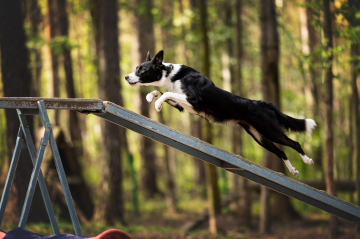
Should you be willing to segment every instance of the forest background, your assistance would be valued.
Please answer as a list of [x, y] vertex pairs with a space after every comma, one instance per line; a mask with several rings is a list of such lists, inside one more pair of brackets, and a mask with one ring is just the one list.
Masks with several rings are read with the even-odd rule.
[[[359, 102], [360, 80], [360, 0], [259, 0], [148, 0], [125, 1], [121, 0], [2, 0], [0, 4], [0, 43], [1, 65], [0, 97], [26, 97], [99, 98], [110, 101], [181, 131], [292, 177], [278, 158], [264, 150], [237, 126], [213, 124], [165, 105], [159, 114], [144, 98], [154, 87], [130, 87], [123, 78], [135, 70], [136, 65], [144, 61], [148, 50], [153, 57], [162, 48], [165, 53], [164, 62], [185, 64], [201, 72], [221, 88], [247, 98], [272, 102], [288, 115], [299, 118], [313, 118], [319, 125], [311, 135], [288, 133], [289, 137], [299, 142], [307, 154], [314, 159], [315, 165], [305, 165], [295, 151], [286, 147], [282, 148], [300, 173], [297, 179], [354, 204], [360, 205], [360, 119]], [[125, 230], [137, 238], [268, 238], [270, 233], [275, 238], [306, 238], [310, 236], [318, 238], [354, 238], [358, 230], [354, 225], [300, 202], [270, 191], [265, 188], [149, 139], [93, 117], [67, 111], [51, 111], [50, 117], [80, 221], [86, 234], [93, 235], [108, 227], [115, 227]], [[3, 229], [11, 229], [18, 222], [32, 168], [29, 156], [23, 149], [5, 216]], [[4, 186], [19, 124], [15, 111], [0, 110], [0, 187]], [[70, 221], [51, 154], [47, 151], [42, 168], [62, 230], [72, 233]], [[30, 213], [28, 229], [47, 234], [51, 232], [39, 189], [37, 188]], [[39, 118], [28, 119], [37, 143], [44, 129]]]

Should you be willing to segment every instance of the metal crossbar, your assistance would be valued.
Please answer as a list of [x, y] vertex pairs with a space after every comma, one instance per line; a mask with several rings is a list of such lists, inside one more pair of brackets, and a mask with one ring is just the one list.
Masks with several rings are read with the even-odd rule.
[[[32, 114], [42, 114], [43, 110], [39, 109], [34, 103], [40, 100], [44, 100], [44, 107], [47, 109], [66, 109], [75, 110], [84, 113], [90, 113], [121, 126], [132, 130], [152, 139], [182, 151], [214, 165], [239, 175], [270, 188], [281, 193], [299, 200], [357, 224], [360, 225], [360, 208], [354, 205], [297, 181], [245, 159], [241, 156], [232, 154], [207, 143], [166, 126], [155, 121], [137, 114], [113, 103], [94, 99], [88, 99], [87, 102], [93, 104], [79, 105], [79, 102], [84, 102], [84, 99], [66, 99], [24, 98], [0, 98], [0, 108], [9, 108], [21, 110], [21, 115]], [[11, 165], [16, 165], [19, 153], [15, 147], [13, 158]], [[16, 145], [21, 145], [24, 135], [19, 131]], [[12, 166], [9, 167], [8, 180], [13, 178]], [[54, 143], [53, 135], [51, 130], [50, 135], [50, 146]], [[0, 212], [0, 218], [1, 220], [4, 209], [1, 201]], [[5, 187], [3, 194], [3, 199], [8, 193]], [[56, 145], [52, 147], [53, 153], [57, 152]], [[35, 158], [35, 150], [29, 150], [33, 154], [32, 158]], [[39, 174], [39, 184], [41, 181], [41, 171]], [[44, 125], [49, 121], [45, 118]], [[60, 161], [60, 157], [54, 156]], [[37, 172], [32, 171], [35, 176]]]

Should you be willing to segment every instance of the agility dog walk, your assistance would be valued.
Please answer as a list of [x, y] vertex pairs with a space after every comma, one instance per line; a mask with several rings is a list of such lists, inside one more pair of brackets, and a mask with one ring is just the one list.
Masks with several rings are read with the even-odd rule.
[[[6, 98], [0, 98], [0, 108], [7, 109], [17, 109], [19, 116], [21, 127], [19, 131], [19, 135], [11, 162], [0, 205], [0, 212], [4, 212], [12, 183], [13, 175], [16, 170], [17, 161], [23, 141], [25, 140], [30, 152], [31, 157], [34, 159], [34, 163], [41, 160], [40, 154], [35, 161], [36, 150], [32, 143], [30, 131], [26, 124], [25, 116], [30, 115], [40, 115], [45, 116], [48, 109], [60, 110], [74, 110], [86, 114], [90, 114], [100, 117], [120, 126], [124, 127], [164, 144], [177, 149], [223, 169], [246, 178], [288, 196], [299, 200], [308, 204], [357, 224], [360, 225], [360, 208], [352, 204], [323, 192], [252, 162], [237, 155], [232, 154], [207, 143], [145, 117], [135, 113], [113, 103], [96, 99], [81, 99], [41, 98]], [[56, 221], [55, 214], [49, 199], [49, 194], [46, 187], [42, 173], [36, 170], [39, 176], [30, 182], [29, 188], [34, 188], [38, 181], [46, 204], [48, 203], [48, 212], [51, 224], [55, 234], [60, 234], [59, 229]], [[75, 210], [68, 210], [73, 212], [73, 224], [76, 231], [76, 235], [81, 236], [81, 231]], [[50, 136], [51, 145], [51, 149], [57, 149], [56, 144]], [[29, 197], [29, 202], [23, 207], [28, 210], [31, 203], [31, 197]], [[56, 161], [60, 164], [61, 160], [58, 154], [55, 154]], [[59, 179], [66, 185], [66, 177], [65, 175]], [[41, 117], [46, 120], [46, 125], [52, 128], [46, 117]], [[20, 222], [20, 227], [24, 228], [26, 221]], [[72, 198], [69, 190], [66, 197]], [[3, 213], [0, 217], [0, 226], [2, 219]], [[34, 166], [37, 168], [42, 165], [38, 164]], [[67, 206], [73, 206], [71, 203]], [[61, 173], [64, 173], [61, 168]]]

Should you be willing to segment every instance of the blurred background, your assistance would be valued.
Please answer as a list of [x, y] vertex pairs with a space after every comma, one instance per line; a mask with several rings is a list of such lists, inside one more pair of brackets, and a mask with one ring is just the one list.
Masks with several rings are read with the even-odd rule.
[[[288, 115], [299, 118], [313, 118], [320, 125], [310, 134], [288, 134], [290, 138], [299, 142], [308, 156], [314, 159], [315, 165], [306, 165], [294, 150], [283, 146], [284, 151], [300, 174], [296, 179], [357, 205], [360, 201], [360, 122], [359, 101], [360, 79], [360, 0], [258, 0], [135, 0], [3, 0], [0, 4], [0, 42], [1, 66], [0, 97], [26, 97], [98, 98], [112, 102], [181, 131], [292, 177], [281, 161], [274, 155], [267, 152], [237, 126], [213, 124], [186, 112], [182, 113], [165, 104], [160, 114], [144, 98], [155, 87], [130, 87], [123, 78], [144, 61], [148, 50], [153, 57], [159, 50], [164, 49], [164, 62], [185, 64], [201, 72], [221, 88], [247, 98], [272, 102]], [[355, 238], [358, 234], [354, 224], [333, 217], [320, 210], [269, 190], [224, 170], [210, 166], [181, 152], [94, 117], [68, 111], [48, 111], [84, 235], [94, 235], [107, 228], [119, 228], [138, 238]], [[24, 147], [21, 155], [2, 228], [6, 231], [17, 226], [32, 168], [29, 156]], [[19, 122], [15, 110], [0, 110], [0, 188], [4, 185], [16, 139]], [[51, 153], [47, 150], [42, 168], [62, 231], [74, 234]], [[37, 187], [26, 228], [44, 234], [52, 233], [39, 189]], [[28, 118], [35, 141], [39, 142], [43, 129], [40, 118]]]

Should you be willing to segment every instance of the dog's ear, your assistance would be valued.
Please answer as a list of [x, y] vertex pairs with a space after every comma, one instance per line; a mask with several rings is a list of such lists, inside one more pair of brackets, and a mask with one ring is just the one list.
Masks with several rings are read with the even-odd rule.
[[164, 54], [163, 50], [162, 50], [158, 52], [152, 60], [153, 65], [156, 67], [158, 67], [162, 65], [163, 59], [163, 52]]
[[151, 59], [149, 51], [148, 52], [146, 57], [146, 61], [151, 61]]

